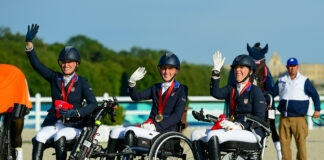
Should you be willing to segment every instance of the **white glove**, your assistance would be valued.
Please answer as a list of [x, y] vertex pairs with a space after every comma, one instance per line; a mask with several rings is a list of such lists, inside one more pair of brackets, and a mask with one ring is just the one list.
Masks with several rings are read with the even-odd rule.
[[155, 125], [153, 124], [147, 123], [143, 123], [145, 124], [141, 124], [141, 128], [148, 129], [149, 130], [156, 131]]
[[216, 51], [213, 55], [213, 63], [214, 67], [213, 67], [212, 71], [220, 71], [220, 70], [222, 67], [226, 58], [224, 56], [222, 59], [222, 55], [220, 51]]
[[240, 124], [238, 123], [234, 123], [230, 121], [226, 120], [222, 120], [224, 121], [220, 122], [220, 126], [226, 130], [226, 131], [233, 130], [242, 130], [242, 128]]
[[136, 85], [136, 81], [137, 81], [143, 78], [146, 73], [145, 67], [139, 67], [131, 76], [129, 80], [129, 85], [130, 87], [134, 87]]

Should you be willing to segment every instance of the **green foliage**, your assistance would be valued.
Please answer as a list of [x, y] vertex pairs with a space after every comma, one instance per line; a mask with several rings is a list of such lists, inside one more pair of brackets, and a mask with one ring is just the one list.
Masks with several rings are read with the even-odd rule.
[[115, 122], [111, 122], [111, 121], [108, 116], [108, 114], [106, 115], [105, 116], [101, 121], [103, 124], [110, 125], [121, 125], [123, 122], [125, 117], [124, 112], [124, 110], [122, 106], [118, 106], [117, 110], [116, 111]]
[[[157, 69], [157, 64], [161, 55], [167, 51], [165, 50], [144, 49], [139, 47], [132, 47], [129, 52], [125, 50], [118, 52], [114, 51], [105, 47], [97, 41], [82, 35], [77, 35], [69, 39], [66, 44], [57, 43], [51, 44], [46, 44], [37, 38], [33, 41], [35, 50], [41, 62], [49, 68], [57, 72], [61, 72], [57, 62], [58, 56], [62, 48], [67, 45], [72, 45], [79, 49], [82, 57], [81, 63], [78, 70], [78, 74], [87, 78], [96, 96], [101, 96], [106, 92], [115, 96], [127, 96], [128, 79], [131, 75], [138, 67], [142, 66], [147, 69], [147, 73], [143, 79], [137, 83], [137, 89], [140, 91], [149, 87], [153, 84], [162, 82], [161, 77]], [[15, 34], [11, 33], [9, 28], [0, 27], [0, 63], [13, 64], [22, 70], [26, 76], [29, 86], [31, 97], [40, 92], [42, 96], [50, 96], [50, 86], [47, 81], [34, 71], [30, 64], [25, 52], [25, 35]], [[205, 96], [209, 95], [209, 86], [211, 74], [211, 66], [182, 63], [181, 69], [176, 78], [180, 83], [188, 86], [190, 96]], [[222, 70], [221, 75], [221, 80], [220, 85], [224, 86], [227, 84], [228, 70]]]

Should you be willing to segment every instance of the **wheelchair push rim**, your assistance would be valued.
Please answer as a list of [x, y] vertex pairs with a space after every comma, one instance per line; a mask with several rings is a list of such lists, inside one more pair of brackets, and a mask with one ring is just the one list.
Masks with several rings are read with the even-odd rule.
[[[167, 132], [158, 137], [154, 142], [149, 152], [149, 160], [164, 159], [169, 159], [167, 160], [174, 159], [198, 159], [197, 153], [195, 153], [192, 144], [190, 140], [182, 134], [178, 132]], [[170, 147], [170, 143], [172, 144], [172, 140], [174, 144], [174, 142], [176, 142], [172, 150], [172, 146]], [[171, 148], [164, 148], [167, 146]], [[169, 145], [166, 144], [169, 143]]]

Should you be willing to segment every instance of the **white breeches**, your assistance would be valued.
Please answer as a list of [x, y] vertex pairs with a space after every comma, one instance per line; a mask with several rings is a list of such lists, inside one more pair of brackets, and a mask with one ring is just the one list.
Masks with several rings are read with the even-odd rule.
[[41, 128], [41, 129], [36, 135], [36, 139], [37, 141], [42, 143], [46, 143], [47, 140], [51, 138], [54, 138], [54, 141], [56, 141], [63, 136], [66, 137], [66, 140], [71, 140], [78, 136], [81, 132], [81, 130], [79, 129], [74, 128], [70, 127], [66, 127], [62, 124], [61, 120], [58, 120], [55, 124], [54, 126], [48, 126]]
[[[215, 130], [207, 129], [198, 129], [200, 130], [195, 130], [191, 135], [191, 139], [192, 141], [197, 140], [201, 140], [205, 142], [207, 142], [209, 141], [211, 137], [216, 136], [218, 137], [219, 143], [220, 144], [224, 142], [231, 141], [247, 142], [252, 143], [257, 143], [257, 140], [254, 134], [251, 132], [247, 130], [233, 130], [225, 131], [225, 129], [219, 129]], [[260, 141], [261, 140], [260, 136], [257, 135], [257, 137]]]
[[125, 136], [126, 132], [131, 130], [132, 131], [135, 133], [136, 137], [146, 138], [147, 139], [151, 139], [160, 133], [155, 131], [144, 129], [145, 128], [135, 127], [128, 127], [126, 128], [115, 128], [110, 131], [110, 138], [117, 139], [123, 139]]

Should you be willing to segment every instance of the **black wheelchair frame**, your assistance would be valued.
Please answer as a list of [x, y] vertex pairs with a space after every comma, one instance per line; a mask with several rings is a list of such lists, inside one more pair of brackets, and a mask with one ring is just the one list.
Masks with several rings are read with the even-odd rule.
[[11, 160], [15, 159], [15, 155], [11, 154], [14, 149], [11, 145], [11, 141], [10, 137], [11, 127], [10, 128], [12, 121], [13, 121], [19, 118], [22, 118], [29, 113], [29, 110], [25, 105], [16, 103], [14, 105], [13, 111], [9, 113], [7, 112], [0, 114], [0, 121], [2, 121], [2, 125], [0, 131], [0, 160]]
[[[191, 158], [184, 152], [190, 150], [192, 155], [192, 159], [196, 159], [197, 155], [193, 152], [193, 147], [190, 140], [186, 137], [180, 133], [184, 125], [182, 122], [177, 124], [177, 132], [170, 132], [162, 133], [158, 135], [151, 140], [144, 142], [143, 143], [148, 143], [149, 148], [144, 145], [139, 146], [141, 147], [130, 147], [126, 146], [121, 152], [117, 153], [107, 153], [107, 149], [98, 144], [98, 141], [94, 138], [98, 134], [97, 131], [100, 125], [100, 121], [107, 113], [112, 122], [114, 119], [115, 114], [116, 116], [115, 110], [118, 105], [117, 99], [113, 96], [113, 100], [106, 101], [91, 114], [89, 121], [83, 129], [80, 136], [75, 143], [68, 160], [80, 160], [94, 158], [98, 158], [103, 159], [107, 157], [115, 157], [119, 159], [131, 159], [138, 156], [143, 160], [146, 156], [149, 159], [168, 159], [170, 156], [179, 158], [184, 160]], [[138, 144], [142, 143], [140, 140], [136, 142]], [[183, 148], [181, 145], [188, 145]], [[141, 140], [145, 141], [144, 139]]]
[[[266, 146], [267, 138], [271, 133], [270, 127], [268, 123], [263, 120], [262, 120], [257, 117], [250, 115], [246, 115], [244, 118], [245, 121], [249, 121], [253, 123], [251, 124], [250, 128], [251, 132], [256, 136], [255, 129], [260, 127], [264, 129], [266, 135], [262, 140], [255, 143], [240, 142], [232, 141], [225, 142], [221, 144], [220, 143], [220, 147], [221, 155], [222, 159], [232, 159], [234, 160], [238, 158], [238, 157], [250, 159], [255, 159], [262, 160], [263, 158], [264, 150]], [[218, 118], [209, 114], [204, 115], [204, 112], [202, 108], [199, 112], [195, 111], [192, 111], [193, 117], [199, 121], [202, 121], [211, 123], [215, 123], [218, 119]], [[207, 152], [206, 149], [205, 152]]]
[[[102, 146], [98, 145], [98, 141], [94, 138], [99, 134], [97, 133], [99, 126], [100, 128], [102, 118], [107, 114], [112, 122], [115, 122], [114, 116], [116, 115], [115, 109], [117, 109], [118, 103], [117, 99], [113, 96], [113, 100], [104, 100], [102, 104], [103, 105], [98, 106], [95, 111], [93, 111], [90, 115], [85, 117], [85, 121], [84, 122], [85, 124], [79, 137], [75, 139], [66, 141], [66, 142], [65, 146], [67, 151], [71, 151], [70, 156], [67, 158], [70, 160], [80, 160], [93, 158], [100, 157], [104, 157], [105, 155], [104, 151]], [[48, 148], [54, 148], [55, 143], [53, 138], [52, 138], [48, 140], [47, 141], [44, 146], [44, 150]], [[35, 136], [32, 140], [33, 143], [37, 142], [36, 141]], [[55, 154], [54, 152], [53, 155]]]
[[102, 146], [98, 144], [98, 142], [95, 138], [98, 133], [97, 133], [99, 126], [100, 128], [102, 118], [107, 114], [112, 122], [115, 122], [114, 116], [116, 115], [115, 109], [116, 111], [118, 104], [117, 98], [113, 97], [113, 100], [105, 100], [102, 105], [97, 108], [91, 115], [88, 122], [83, 129], [80, 136], [75, 144], [73, 149], [69, 157], [69, 160], [80, 160], [93, 158], [100, 157], [105, 157], [105, 152]]
[[[136, 157], [140, 157], [143, 160], [146, 158], [150, 160], [161, 159], [165, 160], [170, 159], [180, 159], [184, 160], [191, 159], [197, 159], [198, 155], [194, 151], [191, 141], [185, 136], [181, 132], [184, 125], [181, 121], [177, 125], [177, 131], [167, 132], [161, 133], [156, 136], [151, 140], [141, 139], [139, 138], [136, 143], [135, 147], [130, 147], [126, 146], [126, 148], [119, 153], [109, 154], [108, 157], [116, 157], [122, 159], [132, 159]], [[142, 145], [145, 143], [147, 145]]]

